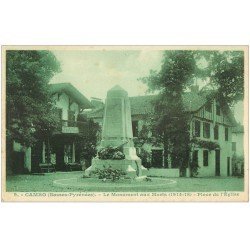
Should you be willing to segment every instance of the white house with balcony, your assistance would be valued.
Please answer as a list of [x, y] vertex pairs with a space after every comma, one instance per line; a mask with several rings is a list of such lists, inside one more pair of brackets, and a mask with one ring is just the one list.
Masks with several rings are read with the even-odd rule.
[[41, 139], [31, 150], [31, 171], [35, 172], [40, 171], [50, 171], [54, 170], [60, 171], [76, 169], [80, 169], [80, 149], [76, 148], [75, 142], [77, 138], [83, 131], [85, 129], [83, 121], [79, 121], [79, 115], [84, 109], [88, 109], [93, 107], [89, 100], [72, 85], [69, 83], [58, 83], [49, 85], [52, 100], [56, 108], [56, 112], [59, 117], [59, 122], [57, 131], [53, 134], [51, 138]]
[[[90, 109], [92, 106], [88, 99], [73, 86], [69, 83], [59, 83], [50, 85], [50, 90], [52, 97], [54, 103], [59, 117], [61, 121], [57, 132], [55, 132], [49, 143], [43, 142], [42, 153], [42, 164], [47, 164], [54, 163], [57, 170], [65, 170], [65, 168], [77, 166], [80, 162], [79, 155], [79, 149], [76, 148], [75, 141], [78, 135], [83, 131], [80, 130], [84, 129], [83, 123], [77, 119], [79, 115], [84, 109]], [[47, 149], [54, 143], [53, 151]]]

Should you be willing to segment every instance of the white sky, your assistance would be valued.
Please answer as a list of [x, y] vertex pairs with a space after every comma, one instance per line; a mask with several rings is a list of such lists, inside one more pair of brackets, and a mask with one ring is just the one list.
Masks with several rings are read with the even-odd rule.
[[162, 51], [130, 51], [126, 50], [122, 51], [108, 51], [54, 51], [53, 52], [61, 63], [62, 72], [54, 77], [51, 82], [55, 83], [58, 82], [69, 82], [81, 91], [87, 98], [94, 97], [105, 99], [107, 91], [115, 85], [118, 84], [128, 91], [129, 96], [144, 95], [147, 89], [146, 85], [137, 80], [140, 77], [149, 75], [149, 69], [159, 69], [162, 55]]
[[[130, 50], [121, 50], [85, 51], [78, 51], [57, 50], [53, 52], [61, 64], [62, 72], [56, 75], [51, 81], [51, 83], [56, 83], [69, 82], [88, 98], [95, 97], [105, 100], [107, 91], [115, 85], [118, 84], [126, 90], [130, 96], [145, 95], [147, 88], [147, 86], [140, 81], [138, 81], [138, 78], [148, 76], [151, 69], [156, 70], [160, 70], [162, 55], [163, 51]], [[236, 120], [242, 123], [243, 117], [243, 108], [242, 101], [235, 106], [235, 116]]]

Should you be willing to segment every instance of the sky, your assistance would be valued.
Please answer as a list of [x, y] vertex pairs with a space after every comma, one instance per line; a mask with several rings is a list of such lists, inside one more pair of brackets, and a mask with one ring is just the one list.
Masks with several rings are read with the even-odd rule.
[[118, 84], [126, 90], [130, 96], [144, 95], [147, 89], [146, 85], [136, 79], [149, 75], [150, 68], [156, 70], [160, 69], [162, 55], [162, 51], [141, 51], [137, 50], [131, 51], [126, 50], [122, 51], [104, 51], [53, 51], [53, 52], [61, 63], [62, 72], [57, 75], [52, 79], [51, 83], [64, 82], [69, 82], [77, 88], [88, 98], [93, 97], [105, 99], [107, 91], [115, 85]]
[[[92, 97], [99, 98], [104, 101], [108, 90], [117, 84], [124, 88], [128, 93], [129, 96], [145, 95], [148, 87], [140, 81], [138, 79], [149, 75], [150, 70], [160, 70], [163, 51], [157, 50], [79, 50], [55, 50], [53, 52], [61, 64], [62, 73], [55, 75], [51, 81], [51, 83], [56, 83], [69, 82], [74, 86], [84, 95], [89, 99]], [[243, 122], [243, 105], [241, 101], [233, 108], [236, 120], [241, 123]]]

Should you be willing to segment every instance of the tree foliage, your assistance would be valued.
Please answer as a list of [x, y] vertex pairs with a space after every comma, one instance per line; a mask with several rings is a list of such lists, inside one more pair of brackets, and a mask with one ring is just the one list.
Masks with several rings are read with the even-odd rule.
[[99, 141], [100, 133], [100, 129], [101, 131], [99, 124], [94, 122], [92, 119], [89, 120], [81, 118], [79, 121], [83, 123], [83, 128], [80, 134], [77, 136], [76, 141], [76, 148], [80, 150], [80, 155], [81, 159], [84, 159], [88, 161], [86, 162], [90, 162], [92, 158], [96, 156], [97, 152], [97, 142]]
[[204, 148], [210, 151], [218, 149], [220, 149], [220, 145], [216, 142], [203, 140], [195, 138], [192, 138], [191, 142], [194, 146]]
[[198, 58], [203, 60], [207, 66], [200, 70], [201, 75], [197, 75], [207, 79], [207, 86], [217, 91], [218, 98], [222, 98], [229, 106], [231, 106], [238, 102], [243, 100], [244, 96], [244, 51], [200, 51], [196, 53]]
[[148, 85], [151, 90], [159, 90], [159, 94], [158, 98], [155, 102], [155, 113], [154, 126], [153, 126], [158, 133], [157, 137], [164, 145], [164, 152], [166, 158], [170, 153], [172, 161], [172, 164], [182, 168], [186, 166], [188, 159], [189, 129], [188, 116], [185, 112], [182, 97], [182, 95], [186, 87], [190, 85], [195, 72], [195, 66], [194, 51], [166, 51], [163, 56], [162, 66], [160, 72], [151, 72], [151, 75], [142, 79], [142, 81]]
[[244, 54], [240, 51], [194, 51], [164, 51], [161, 68], [159, 71], [151, 71], [149, 76], [139, 79], [146, 84], [151, 92], [158, 91], [158, 97], [154, 103], [155, 111], [152, 128], [158, 132], [157, 139], [164, 144], [165, 158], [169, 153], [171, 156], [172, 164], [181, 168], [187, 167], [189, 162], [191, 145], [190, 136], [190, 125], [189, 115], [185, 110], [182, 97], [185, 90], [194, 84], [198, 78], [207, 82], [206, 88], [215, 90], [217, 97], [227, 105], [232, 105], [236, 102], [243, 99], [244, 81]]
[[53, 107], [49, 92], [48, 83], [55, 73], [60, 72], [60, 65], [53, 53], [48, 51], [8, 50], [6, 54], [6, 104], [7, 126], [7, 139], [14, 140], [25, 146], [31, 146], [36, 140], [39, 135], [49, 133], [56, 127], [57, 117], [53, 111]]

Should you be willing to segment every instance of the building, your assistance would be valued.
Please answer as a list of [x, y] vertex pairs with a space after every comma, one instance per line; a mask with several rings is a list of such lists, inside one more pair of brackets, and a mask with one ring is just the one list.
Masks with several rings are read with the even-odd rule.
[[80, 113], [85, 109], [93, 108], [93, 106], [87, 98], [77, 90], [74, 86], [69, 83], [60, 83], [56, 84], [51, 84], [50, 89], [51, 97], [56, 108], [56, 112], [60, 121], [57, 129], [50, 138], [41, 137], [41, 139], [31, 148], [25, 148], [18, 143], [14, 142], [13, 151], [15, 165], [11, 172], [18, 173], [28, 172], [53, 171], [59, 170], [60, 171], [76, 169], [81, 169], [80, 162], [80, 149], [75, 147], [75, 142], [78, 136], [87, 129], [86, 124]]
[[239, 124], [237, 126], [232, 129], [232, 149], [233, 153], [237, 155], [238, 156], [244, 156], [244, 129], [243, 125]]
[[[196, 160], [199, 166], [199, 176], [207, 177], [210, 176], [228, 176], [232, 175], [232, 127], [235, 126], [235, 120], [228, 106], [222, 110], [221, 100], [218, 100], [215, 96], [209, 99], [206, 97], [212, 92], [199, 92], [197, 87], [188, 92], [184, 93], [183, 97], [183, 101], [185, 109], [190, 115], [190, 137], [195, 138], [205, 143], [208, 142], [215, 142], [219, 147], [214, 150], [209, 150], [201, 146], [195, 147], [192, 153], [192, 157]], [[142, 149], [146, 152], [148, 153], [149, 167], [149, 173], [153, 176], [161, 176], [176, 177], [180, 176], [179, 166], [175, 166], [173, 165], [170, 157], [164, 160], [164, 150], [162, 145], [155, 146], [145, 143], [142, 147], [138, 149], [139, 154]], [[154, 113], [153, 102], [157, 96], [151, 95], [147, 96], [142, 96], [130, 97], [131, 113], [132, 118], [133, 136], [136, 138], [146, 122], [148, 117]], [[93, 119], [101, 125], [104, 111], [104, 107], [101, 106], [88, 113], [88, 117]]]
[[243, 125], [239, 124], [237, 124], [237, 126], [232, 129], [232, 142], [233, 160], [232, 164], [233, 166], [233, 174], [236, 175], [243, 175], [244, 173], [244, 129]]

